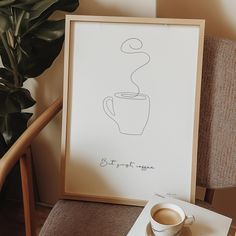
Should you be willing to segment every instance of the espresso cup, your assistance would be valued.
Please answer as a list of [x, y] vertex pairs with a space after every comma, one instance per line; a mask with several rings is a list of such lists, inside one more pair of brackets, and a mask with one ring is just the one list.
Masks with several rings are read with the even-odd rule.
[[150, 106], [150, 101], [149, 96], [141, 93], [125, 92], [118, 92], [113, 95], [115, 96], [110, 96], [106, 97], [103, 101], [103, 108], [106, 115], [116, 123], [119, 129], [120, 133], [132, 135], [141, 135], [145, 128], [149, 118]]
[[177, 205], [170, 203], [161, 203], [155, 205], [151, 208], [150, 215], [151, 217], [150, 221], [152, 230], [155, 236], [176, 236], [181, 234], [182, 229], [184, 225], [189, 225], [193, 223], [195, 220], [193, 215], [188, 216], [187, 217], [183, 209]]

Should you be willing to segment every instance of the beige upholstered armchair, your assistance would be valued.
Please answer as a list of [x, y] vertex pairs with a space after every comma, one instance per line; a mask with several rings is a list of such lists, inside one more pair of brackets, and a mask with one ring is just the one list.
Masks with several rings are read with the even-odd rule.
[[[197, 180], [197, 184], [211, 189], [236, 186], [236, 136], [235, 132], [236, 102], [236, 42], [212, 38], [206, 38], [205, 42], [202, 87], [199, 138], [198, 159]], [[78, 201], [59, 200], [53, 208], [48, 217], [40, 233], [41, 236], [59, 235], [62, 236], [74, 235], [89, 236], [93, 235], [100, 236], [125, 236], [142, 210], [142, 207], [128, 206]], [[33, 139], [40, 131], [62, 108], [62, 99], [58, 99], [29, 127], [0, 161], [0, 188], [1, 188], [8, 173], [18, 160], [20, 160], [26, 229], [26, 235], [34, 235], [34, 200], [32, 186], [31, 164], [30, 159], [27, 155], [27, 149]], [[208, 190], [206, 200], [210, 200], [213, 190]]]

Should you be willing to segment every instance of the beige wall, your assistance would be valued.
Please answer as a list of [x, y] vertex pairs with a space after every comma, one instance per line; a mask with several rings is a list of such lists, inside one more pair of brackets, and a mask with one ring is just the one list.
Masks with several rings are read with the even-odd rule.
[[159, 17], [189, 18], [199, 18], [206, 19], [206, 34], [226, 38], [232, 39], [236, 40], [236, 0], [157, 0], [157, 13]]
[[150, 17], [155, 17], [156, 15], [156, 0], [82, 0], [80, 5], [79, 12], [80, 14], [95, 15], [102, 15], [123, 16], [129, 16]]

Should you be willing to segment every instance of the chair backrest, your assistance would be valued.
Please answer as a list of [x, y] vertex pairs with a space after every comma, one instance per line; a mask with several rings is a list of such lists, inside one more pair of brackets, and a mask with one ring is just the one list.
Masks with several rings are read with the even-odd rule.
[[219, 188], [236, 186], [236, 41], [225, 40], [209, 37], [205, 39], [203, 63], [203, 71], [201, 95], [200, 121], [199, 132], [198, 160], [197, 177], [197, 184], [203, 186], [210, 188]]

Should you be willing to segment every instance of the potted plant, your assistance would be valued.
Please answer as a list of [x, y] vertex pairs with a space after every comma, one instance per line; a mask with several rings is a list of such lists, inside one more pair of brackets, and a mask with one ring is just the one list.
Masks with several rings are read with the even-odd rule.
[[37, 77], [50, 67], [55, 58], [57, 57], [62, 47], [64, 39], [64, 19], [55, 21], [47, 19], [57, 10], [71, 12], [75, 10], [79, 4], [79, 0], [0, 0], [0, 55], [3, 65], [0, 69], [0, 158], [22, 133], [27, 128], [27, 124], [32, 114], [22, 110], [31, 107], [35, 104], [35, 100], [31, 96], [30, 91], [24, 88], [24, 82], [28, 79]]

